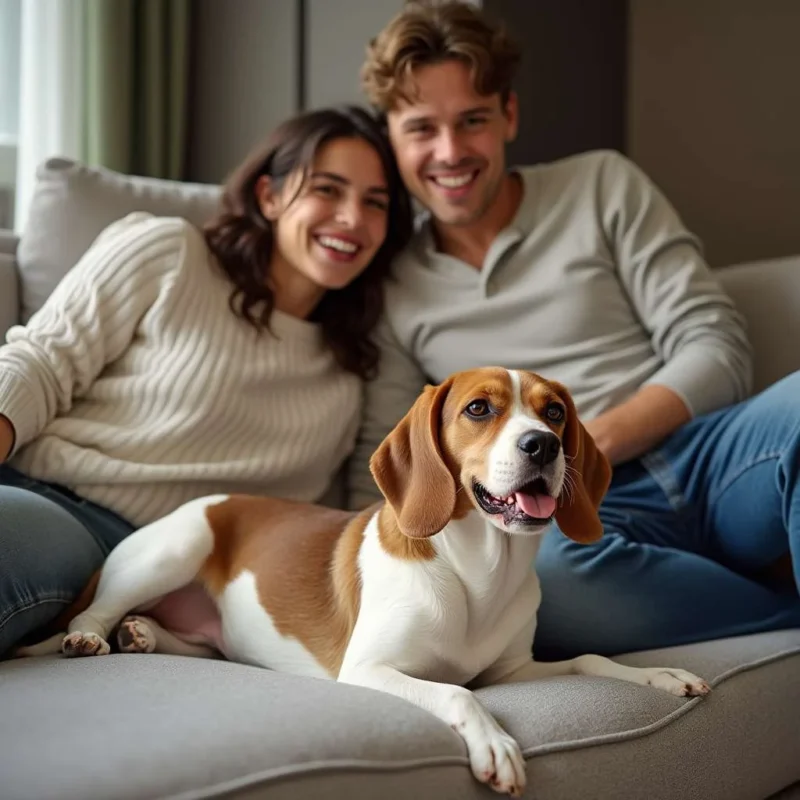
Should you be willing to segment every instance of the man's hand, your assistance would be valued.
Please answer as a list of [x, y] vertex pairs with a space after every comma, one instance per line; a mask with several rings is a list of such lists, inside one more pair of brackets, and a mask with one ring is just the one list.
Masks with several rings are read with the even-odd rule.
[[681, 398], [672, 390], [664, 386], [652, 384], [644, 386], [629, 400], [583, 424], [599, 448], [613, 465], [623, 463], [643, 455], [692, 418], [691, 413]]
[[12, 424], [7, 417], [0, 415], [0, 464], [5, 462], [12, 450], [15, 440], [15, 430]]

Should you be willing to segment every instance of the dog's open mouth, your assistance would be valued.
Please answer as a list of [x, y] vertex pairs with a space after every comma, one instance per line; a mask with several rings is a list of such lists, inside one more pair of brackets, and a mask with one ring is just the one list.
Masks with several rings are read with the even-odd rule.
[[556, 500], [551, 494], [544, 479], [540, 477], [526, 484], [507, 496], [499, 497], [492, 494], [481, 484], [477, 481], [473, 482], [473, 492], [477, 502], [483, 511], [490, 515], [503, 515], [506, 524], [513, 521], [525, 524], [546, 524], [553, 516], [556, 509]]

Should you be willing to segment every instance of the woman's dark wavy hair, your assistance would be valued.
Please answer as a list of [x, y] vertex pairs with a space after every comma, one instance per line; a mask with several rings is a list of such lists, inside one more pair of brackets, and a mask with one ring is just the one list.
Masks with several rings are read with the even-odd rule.
[[378, 348], [370, 337], [384, 309], [383, 284], [389, 274], [393, 258], [405, 245], [411, 236], [413, 221], [410, 199], [402, 183], [390, 145], [378, 121], [368, 111], [356, 106], [347, 105], [301, 114], [284, 122], [246, 160], [231, 176], [225, 185], [219, 214], [204, 226], [205, 241], [234, 286], [230, 299], [230, 308], [260, 331], [268, 330], [275, 299], [269, 285], [268, 275], [273, 247], [273, 224], [263, 216], [259, 208], [256, 185], [261, 176], [269, 176], [276, 191], [280, 191], [287, 177], [300, 168], [306, 179], [318, 151], [325, 143], [342, 138], [360, 138], [372, 146], [381, 160], [389, 191], [386, 238], [368, 267], [346, 287], [327, 291], [309, 319], [321, 325], [324, 338], [341, 367], [366, 379], [374, 375], [379, 356]]

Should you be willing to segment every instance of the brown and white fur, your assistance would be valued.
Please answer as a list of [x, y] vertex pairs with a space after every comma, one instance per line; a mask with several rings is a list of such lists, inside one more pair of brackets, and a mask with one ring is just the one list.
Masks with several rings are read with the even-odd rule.
[[[101, 572], [92, 603], [68, 623], [68, 633], [21, 652], [23, 656], [61, 649], [70, 656], [109, 653], [108, 636], [122, 620], [119, 639], [124, 649], [194, 655], [213, 654], [200, 637], [178, 637], [148, 618], [125, 616], [192, 582], [203, 586], [221, 616], [221, 651], [229, 659], [308, 676], [324, 677], [389, 692], [430, 711], [464, 738], [474, 776], [499, 792], [520, 796], [526, 783], [525, 765], [518, 745], [466, 688], [573, 673], [610, 677], [658, 688], [679, 696], [707, 694], [709, 687], [702, 679], [676, 668], [631, 668], [593, 654], [557, 663], [535, 663], [531, 651], [541, 591], [533, 566], [542, 533], [554, 517], [564, 534], [580, 542], [592, 542], [603, 534], [596, 510], [610, 481], [610, 466], [580, 423], [567, 390], [532, 373], [488, 368], [454, 374], [439, 386], [429, 386], [374, 454], [370, 468], [387, 501], [357, 515], [289, 501], [243, 496], [214, 496], [195, 500], [129, 536], [110, 555]], [[544, 513], [539, 519], [521, 508]]]

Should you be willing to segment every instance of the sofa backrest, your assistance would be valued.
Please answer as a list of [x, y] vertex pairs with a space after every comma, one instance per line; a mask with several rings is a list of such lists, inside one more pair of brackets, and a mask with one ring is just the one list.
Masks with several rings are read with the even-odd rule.
[[715, 270], [723, 286], [747, 321], [749, 338], [753, 346], [754, 356], [754, 391], [760, 391], [785, 376], [800, 369], [800, 255], [738, 264]]

